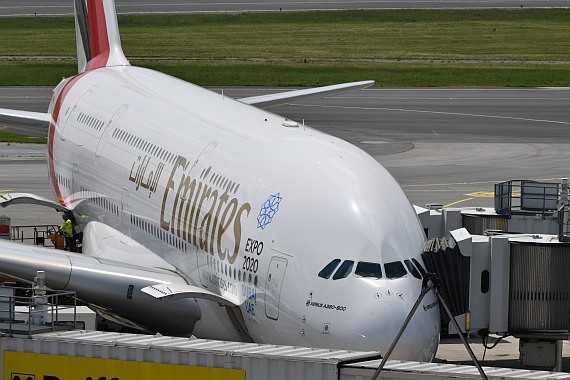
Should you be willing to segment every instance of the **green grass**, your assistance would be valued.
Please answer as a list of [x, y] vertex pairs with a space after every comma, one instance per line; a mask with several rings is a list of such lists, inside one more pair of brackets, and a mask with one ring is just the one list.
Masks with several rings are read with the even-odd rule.
[[0, 127], [0, 142], [17, 143], [26, 143], [43, 144], [47, 144], [47, 138], [31, 137], [26, 136], [18, 134], [10, 133], [1, 131], [2, 127]]
[[[502, 65], [482, 64], [463, 65], [428, 63], [385, 63], [379, 64], [365, 63], [323, 62], [308, 61], [305, 65], [302, 61], [284, 63], [207, 61], [175, 62], [136, 62], [137, 65], [151, 68], [182, 79], [205, 86], [231, 86], [252, 85], [275, 86], [311, 86], [326, 85], [350, 81], [374, 79], [377, 86], [389, 87], [470, 86], [522, 86], [531, 87], [568, 85], [570, 73], [568, 65], [524, 65], [506, 64]], [[76, 64], [72, 62], [22, 62], [17, 65], [0, 61], [0, 85], [44, 85], [49, 86], [57, 84], [63, 76], [71, 76], [76, 70]]]
[[[570, 86], [570, 9], [520, 9], [516, 10], [396, 10], [216, 15], [179, 15], [123, 16], [119, 18], [124, 51], [134, 64], [157, 69], [201, 85], [297, 85], [310, 86], [374, 78], [380, 86]], [[72, 18], [39, 18], [0, 19], [0, 56], [19, 56], [70, 57], [75, 56], [75, 32]], [[47, 59], [36, 61], [0, 61], [0, 85], [54, 85], [64, 76], [72, 75], [77, 69], [74, 60]], [[171, 58], [169, 62], [152, 60], [154, 58]]]

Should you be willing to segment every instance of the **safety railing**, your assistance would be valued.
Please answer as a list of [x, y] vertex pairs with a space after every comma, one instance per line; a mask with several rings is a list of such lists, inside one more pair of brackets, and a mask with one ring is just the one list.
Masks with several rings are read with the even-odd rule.
[[11, 240], [23, 242], [31, 242], [36, 245], [38, 245], [50, 247], [54, 247], [54, 243], [49, 238], [49, 236], [56, 233], [59, 227], [55, 225], [22, 225], [20, 226], [11, 226]]
[[541, 182], [526, 180], [512, 180], [495, 184], [495, 194], [494, 196], [495, 210], [498, 214], [506, 215], [519, 214], [530, 214], [551, 215], [558, 210], [559, 202], [560, 183]]
[[52, 331], [68, 330], [77, 329], [77, 304], [75, 292], [51, 291], [46, 295], [31, 288], [0, 286], [0, 329], [3, 335], [14, 336], [25, 336], [30, 337], [34, 334]]

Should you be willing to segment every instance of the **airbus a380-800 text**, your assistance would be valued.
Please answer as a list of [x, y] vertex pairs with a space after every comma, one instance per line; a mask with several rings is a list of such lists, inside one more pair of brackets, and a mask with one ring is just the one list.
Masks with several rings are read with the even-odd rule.
[[[264, 106], [370, 86], [373, 82], [359, 82], [239, 99], [234, 99], [154, 71], [131, 66], [122, 51], [114, 2], [110, 0], [79, 0], [75, 2], [79, 74], [63, 80], [55, 89], [47, 114], [0, 109], [1, 120], [48, 126], [48, 172], [58, 200], [52, 206], [62, 211], [72, 212], [82, 231], [83, 253], [62, 252], [1, 241], [0, 246], [0, 272], [31, 282], [39, 269], [46, 272], [46, 284], [53, 289], [72, 290], [100, 314], [116, 322], [150, 332], [226, 340], [385, 352], [420, 294], [423, 271], [420, 254], [425, 237], [415, 212], [398, 184], [376, 160], [351, 144], [254, 106]], [[427, 361], [433, 359], [439, 340], [439, 308], [434, 294], [428, 293], [396, 348], [393, 358]], [[2, 205], [27, 202], [47, 205], [51, 201], [29, 194], [13, 193], [2, 196]]]

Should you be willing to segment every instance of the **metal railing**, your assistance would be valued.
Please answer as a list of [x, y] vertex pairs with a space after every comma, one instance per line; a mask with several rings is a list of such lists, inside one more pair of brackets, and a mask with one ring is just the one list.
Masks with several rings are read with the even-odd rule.
[[22, 225], [20, 226], [11, 226], [11, 240], [23, 242], [28, 241], [32, 241], [36, 245], [46, 246], [46, 242], [48, 242], [48, 247], [53, 247], [54, 245], [52, 241], [49, 238], [50, 235], [56, 233], [59, 227], [55, 225]]
[[[0, 329], [4, 335], [12, 336], [27, 336], [29, 339], [33, 334], [59, 330], [71, 330], [77, 328], [77, 304], [75, 292], [54, 291], [50, 291], [46, 294], [41, 294], [45, 291], [31, 288], [0, 286]], [[68, 318], [70, 313], [66, 314], [67, 318], [63, 318], [63, 310], [73, 310], [72, 314], [72, 318]]]
[[558, 236], [560, 242], [566, 242], [566, 243], [570, 242], [570, 204], [566, 204], [561, 206], [558, 212], [559, 232]]
[[532, 214], [545, 216], [554, 214], [559, 209], [559, 203], [560, 183], [540, 182], [528, 180], [512, 180], [495, 184], [495, 194], [494, 196], [495, 210], [498, 214], [506, 215], [519, 214]]

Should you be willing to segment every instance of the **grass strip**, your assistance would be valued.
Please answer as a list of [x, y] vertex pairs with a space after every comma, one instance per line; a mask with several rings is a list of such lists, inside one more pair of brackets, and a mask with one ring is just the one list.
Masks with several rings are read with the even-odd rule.
[[[253, 14], [119, 16], [124, 51], [134, 64], [157, 69], [201, 85], [255, 85], [312, 86], [364, 79], [374, 79], [383, 86], [570, 86], [570, 9], [518, 9], [514, 10], [379, 10]], [[0, 61], [0, 85], [54, 85], [64, 76], [72, 75], [76, 71], [75, 63], [47, 57], [71, 57], [75, 55], [75, 34], [73, 18], [36, 18], [0, 19], [0, 56], [46, 57], [37, 61]], [[390, 62], [368, 62], [371, 60], [386, 60]], [[160, 57], [172, 61], [154, 61]]]
[[[206, 86], [320, 86], [344, 82], [373, 79], [377, 86], [391, 87], [469, 86], [533, 87], [550, 86], [558, 86], [569, 82], [570, 68], [566, 65], [526, 65], [506, 64], [500, 66], [485, 64], [389, 63], [376, 64], [372, 63], [318, 62], [297, 63], [213, 61], [167, 62], [137, 62], [135, 64], [163, 72], [190, 82]], [[0, 83], [7, 85], [40, 85], [55, 86], [63, 76], [71, 76], [76, 72], [75, 62], [0, 62]]]
[[24, 143], [43, 144], [47, 144], [47, 138], [33, 137], [26, 136], [18, 134], [5, 132], [1, 131], [2, 127], [0, 125], [0, 142], [17, 143]]

